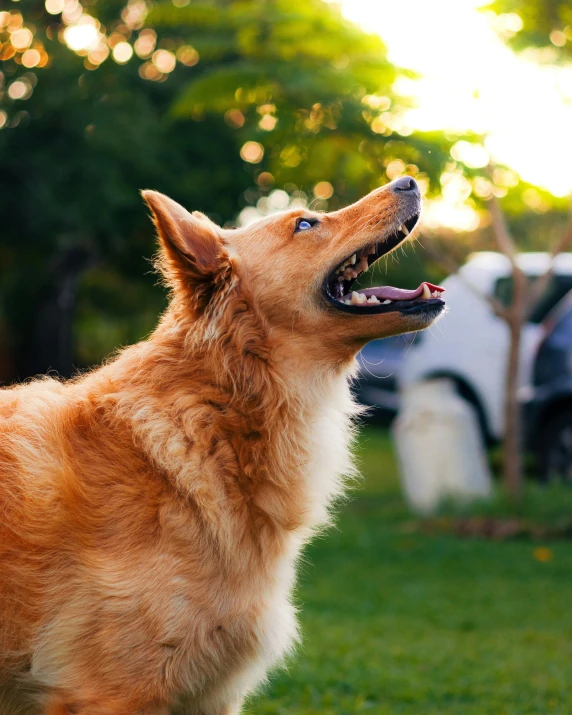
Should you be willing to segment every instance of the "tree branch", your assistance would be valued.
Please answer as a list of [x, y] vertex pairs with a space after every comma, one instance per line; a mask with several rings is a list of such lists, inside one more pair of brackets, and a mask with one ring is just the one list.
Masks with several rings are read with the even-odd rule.
[[488, 303], [497, 316], [508, 322], [509, 318], [509, 310], [494, 296], [485, 294], [476, 286], [466, 279], [460, 271], [460, 266], [452, 256], [439, 249], [435, 244], [431, 244], [425, 247], [430, 256], [450, 274], [456, 274], [460, 281], [475, 295]]
[[556, 256], [563, 252], [572, 245], [572, 200], [571, 202], [566, 227], [560, 236], [551, 247], [549, 259], [549, 265], [547, 269], [534, 283], [530, 291], [526, 309], [527, 316], [531, 314], [538, 304], [545, 293], [553, 276], [554, 267], [554, 263]]
[[516, 266], [516, 247], [512, 237], [509, 231], [504, 213], [497, 198], [494, 195], [490, 200], [489, 204], [493, 230], [497, 244], [500, 250], [510, 261], [513, 268]]

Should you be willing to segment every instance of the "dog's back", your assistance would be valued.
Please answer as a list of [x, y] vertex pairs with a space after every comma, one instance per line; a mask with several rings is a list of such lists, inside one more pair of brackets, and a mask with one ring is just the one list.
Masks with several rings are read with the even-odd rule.
[[[133, 441], [132, 432], [114, 416], [98, 390], [81, 382], [65, 384], [47, 379], [0, 393], [0, 560], [2, 571], [0, 583], [0, 672], [23, 692], [47, 694], [54, 683], [88, 677], [86, 671], [97, 671], [106, 652], [114, 652], [133, 628], [133, 639], [141, 637], [147, 625], [138, 611], [149, 587], [142, 586], [141, 581], [150, 582], [142, 563], [159, 530], [159, 509], [170, 501], [168, 491]], [[1, 715], [18, 711], [3, 710], [0, 698]]]
[[[31, 666], [32, 642], [42, 621], [43, 605], [46, 601], [46, 571], [57, 556], [58, 522], [59, 502], [54, 484], [55, 477], [61, 468], [61, 455], [56, 437], [65, 399], [62, 395], [64, 387], [50, 378], [17, 388], [0, 390], [0, 562], [2, 575], [0, 581], [0, 671], [0, 683], [28, 672]], [[5, 686], [0, 691], [0, 713], [17, 712], [15, 693]]]

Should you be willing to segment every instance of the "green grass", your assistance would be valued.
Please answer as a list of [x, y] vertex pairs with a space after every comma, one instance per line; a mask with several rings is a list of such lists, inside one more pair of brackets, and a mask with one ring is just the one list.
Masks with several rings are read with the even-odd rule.
[[[369, 428], [361, 438], [360, 453], [365, 481], [352, 500], [341, 509], [336, 528], [317, 540], [307, 552], [298, 593], [304, 642], [286, 670], [277, 672], [264, 692], [250, 701], [248, 712], [259, 714], [317, 715], [361, 713], [424, 715], [539, 715], [572, 712], [572, 543], [562, 540], [549, 542], [470, 540], [447, 534], [429, 535], [411, 527], [413, 522], [401, 499], [391, 444], [386, 434]], [[572, 514], [570, 492], [532, 489], [520, 509], [527, 518], [552, 519]], [[538, 546], [547, 547], [550, 560], [541, 562], [534, 556]], [[502, 500], [496, 500], [492, 512], [501, 513]]]

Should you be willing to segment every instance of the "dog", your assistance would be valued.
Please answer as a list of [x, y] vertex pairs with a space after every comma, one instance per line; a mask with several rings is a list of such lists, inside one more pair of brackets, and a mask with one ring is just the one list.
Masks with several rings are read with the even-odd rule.
[[390, 287], [353, 290], [357, 276], [414, 234], [422, 205], [416, 181], [405, 176], [373, 192], [347, 208], [329, 214], [298, 208], [264, 218], [247, 228], [221, 229], [201, 213], [191, 212], [154, 190], [142, 192], [155, 221], [159, 242], [158, 266], [171, 291], [171, 301], [150, 338], [126, 349], [98, 369], [65, 382], [46, 377], [0, 391], [0, 714], [14, 715], [237, 715], [244, 699], [288, 653], [299, 638], [291, 597], [298, 555], [309, 538], [330, 521], [331, 508], [354, 470], [351, 456], [352, 424], [356, 411], [348, 386], [356, 353], [371, 339], [427, 328], [444, 311], [441, 289], [426, 282], [413, 292]]

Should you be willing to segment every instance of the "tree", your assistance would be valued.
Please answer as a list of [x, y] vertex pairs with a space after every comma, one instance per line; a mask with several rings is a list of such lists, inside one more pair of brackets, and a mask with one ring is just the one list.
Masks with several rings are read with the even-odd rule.
[[493, 198], [491, 202], [491, 213], [496, 241], [501, 251], [510, 260], [512, 280], [512, 297], [509, 305], [505, 307], [496, 303], [494, 307], [495, 313], [507, 323], [510, 337], [506, 368], [505, 408], [504, 461], [504, 482], [507, 493], [515, 501], [521, 497], [523, 481], [521, 419], [521, 409], [518, 399], [518, 374], [522, 332], [524, 324], [544, 297], [552, 277], [554, 258], [572, 245], [572, 208], [569, 214], [568, 224], [557, 241], [549, 249], [550, 259], [548, 269], [530, 288], [527, 284], [527, 279], [516, 261], [517, 245], [508, 228], [506, 219], [498, 201]]
[[[27, 72], [21, 63], [23, 52], [4, 62], [7, 91], [2, 98], [8, 126], [0, 132], [0, 153], [3, 169], [0, 179], [0, 204], [4, 218], [0, 241], [0, 303], [3, 307], [5, 379], [55, 368], [63, 374], [71, 374], [74, 364], [90, 364], [123, 342], [136, 340], [151, 329], [165, 301], [162, 292], [154, 288], [146, 258], [153, 254], [153, 235], [137, 191], [149, 185], [219, 217], [237, 212], [237, 196], [250, 185], [230, 131], [221, 119], [202, 125], [200, 132], [189, 131], [189, 126], [168, 114], [173, 92], [165, 84], [142, 81], [135, 66], [104, 62], [97, 71], [87, 71], [83, 59], [57, 40], [58, 31], [41, 3], [26, 9], [49, 60], [47, 66]], [[11, 99], [10, 88], [23, 79], [35, 85], [28, 99]], [[68, 348], [72, 314], [68, 304], [74, 301], [74, 283], [77, 294], [74, 331], [80, 336], [74, 353]], [[216, 156], [225, 156], [224, 170], [204, 171]]]
[[[503, 471], [503, 484], [508, 497], [517, 502], [521, 498], [524, 479], [522, 456], [521, 406], [518, 399], [518, 377], [520, 361], [521, 338], [524, 325], [545, 297], [552, 278], [555, 257], [572, 246], [572, 204], [569, 211], [567, 224], [549, 248], [549, 261], [547, 270], [530, 285], [526, 276], [518, 265], [517, 254], [521, 249], [510, 231], [506, 215], [498, 198], [493, 195], [488, 202], [494, 239], [498, 249], [510, 261], [512, 286], [508, 303], [504, 304], [494, 296], [484, 295], [474, 285], [467, 283], [468, 287], [489, 303], [494, 313], [506, 323], [509, 334], [508, 350], [505, 371], [504, 418], [503, 451], [504, 456]], [[459, 265], [449, 252], [431, 247], [431, 251], [436, 260], [450, 273], [459, 273]], [[492, 178], [493, 168], [487, 174]]]
[[[509, 229], [505, 213], [494, 197], [491, 203], [491, 214], [493, 230], [498, 246], [511, 262], [513, 290], [510, 305], [502, 306], [497, 303], [493, 305], [496, 314], [505, 320], [509, 328], [510, 342], [506, 378], [504, 453], [505, 457], [504, 478], [506, 489], [513, 498], [520, 497], [523, 479], [521, 454], [520, 411], [517, 399], [517, 379], [521, 337], [523, 325], [544, 295], [550, 283], [554, 256], [572, 246], [572, 205], [569, 210], [567, 224], [553, 240], [549, 252], [551, 258], [548, 271], [529, 289], [526, 278], [516, 263], [517, 244]], [[534, 56], [538, 61], [556, 63], [572, 59], [572, 6], [567, 2], [539, 0], [495, 0], [482, 9], [496, 13], [496, 25], [504, 39], [516, 51], [536, 50]], [[552, 197], [545, 197], [554, 208], [558, 208], [558, 202]], [[558, 210], [554, 214], [558, 223]], [[523, 211], [521, 220], [527, 217]]]

